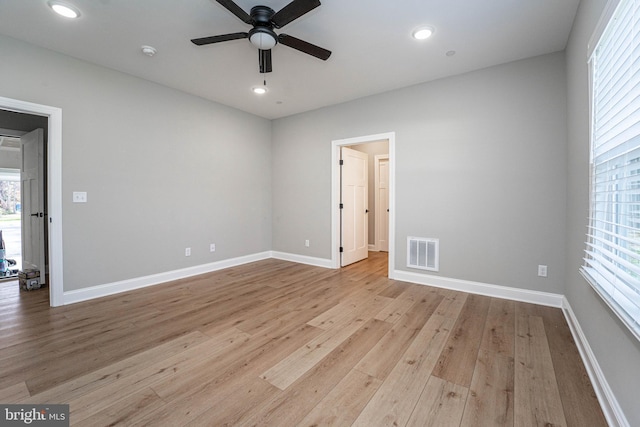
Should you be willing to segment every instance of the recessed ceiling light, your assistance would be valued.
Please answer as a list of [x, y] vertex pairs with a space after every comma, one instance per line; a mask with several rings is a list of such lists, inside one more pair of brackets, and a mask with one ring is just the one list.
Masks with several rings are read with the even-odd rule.
[[266, 93], [267, 93], [267, 88], [264, 86], [256, 86], [252, 88], [252, 90], [255, 94], [262, 95]]
[[64, 17], [73, 19], [78, 18], [80, 14], [79, 10], [72, 5], [56, 1], [49, 1], [49, 5], [53, 11], [60, 15]]
[[432, 36], [434, 32], [435, 31], [433, 27], [422, 27], [415, 29], [412, 33], [412, 35], [415, 39], [420, 40], [424, 40]]
[[446, 56], [450, 57], [455, 55], [456, 53], [456, 51], [455, 50], [451, 50], [446, 52]]

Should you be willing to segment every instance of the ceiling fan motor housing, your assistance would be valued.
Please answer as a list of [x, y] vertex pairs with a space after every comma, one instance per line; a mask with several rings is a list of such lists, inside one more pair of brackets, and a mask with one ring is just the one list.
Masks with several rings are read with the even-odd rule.
[[250, 16], [251, 14], [252, 24], [255, 26], [248, 32], [250, 42], [260, 50], [268, 50], [274, 47], [277, 43], [277, 35], [273, 30], [273, 26], [271, 19], [275, 12], [274, 10], [266, 6], [254, 6], [251, 10]]
[[250, 15], [253, 22], [251, 23], [254, 25], [261, 26], [259, 25], [265, 26], [272, 27], [271, 19], [275, 12], [274, 10], [267, 6], [258, 5], [251, 8]]

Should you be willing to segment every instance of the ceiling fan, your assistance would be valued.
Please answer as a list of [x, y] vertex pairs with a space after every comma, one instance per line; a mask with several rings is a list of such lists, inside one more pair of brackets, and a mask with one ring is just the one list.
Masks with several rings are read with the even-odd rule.
[[279, 29], [312, 10], [321, 5], [320, 0], [294, 0], [277, 12], [269, 7], [258, 5], [253, 7], [248, 15], [244, 10], [231, 0], [215, 0], [220, 4], [244, 22], [254, 27], [247, 32], [240, 32], [194, 39], [190, 40], [198, 46], [227, 41], [248, 38], [251, 43], [259, 49], [259, 63], [260, 73], [268, 73], [272, 71], [271, 50], [278, 42], [284, 45], [323, 60], [327, 60], [331, 56], [331, 51], [286, 34], [276, 34], [273, 29]]

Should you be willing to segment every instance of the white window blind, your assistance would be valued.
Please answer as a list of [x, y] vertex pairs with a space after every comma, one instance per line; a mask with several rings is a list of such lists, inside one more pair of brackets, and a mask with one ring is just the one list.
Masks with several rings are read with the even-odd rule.
[[621, 0], [596, 46], [591, 59], [592, 105], [590, 218], [584, 262], [581, 272], [593, 287], [640, 340], [640, 0]]

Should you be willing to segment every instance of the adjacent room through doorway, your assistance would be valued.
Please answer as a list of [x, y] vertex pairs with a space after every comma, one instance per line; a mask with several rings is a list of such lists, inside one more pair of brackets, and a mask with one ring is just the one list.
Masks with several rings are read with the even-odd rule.
[[46, 217], [46, 132], [48, 121], [47, 117], [4, 110], [0, 110], [0, 230], [2, 237], [0, 245], [0, 281], [18, 280], [19, 272], [29, 273], [31, 280], [32, 289], [37, 289], [47, 284], [48, 272], [47, 260]]

